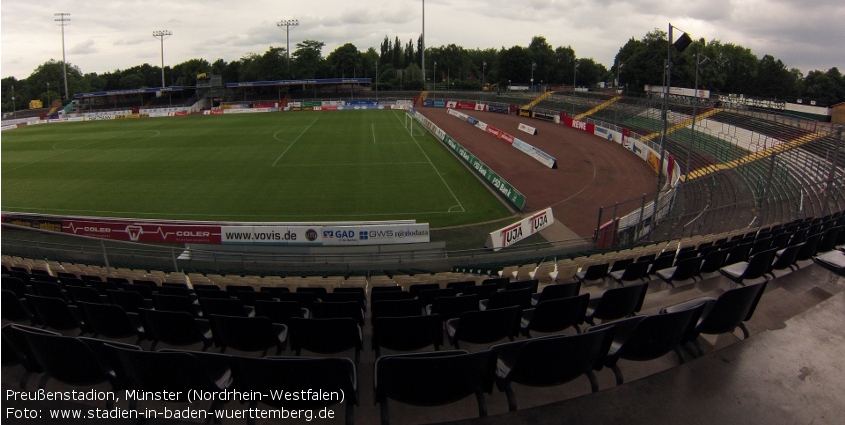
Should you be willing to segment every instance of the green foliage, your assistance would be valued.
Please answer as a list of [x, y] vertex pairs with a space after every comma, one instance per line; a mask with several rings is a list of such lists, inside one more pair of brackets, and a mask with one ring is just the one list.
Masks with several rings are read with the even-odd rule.
[[346, 43], [330, 53], [326, 59], [332, 74], [330, 75], [346, 77], [362, 76], [362, 55], [354, 45], [350, 43]]
[[294, 63], [292, 67], [292, 78], [324, 78], [327, 73], [325, 69], [326, 67], [321, 53], [325, 43], [315, 40], [305, 40], [296, 44], [297, 49], [293, 53]]
[[[613, 82], [617, 75], [629, 92], [641, 92], [645, 85], [662, 85], [667, 54], [668, 36], [666, 30], [654, 29], [639, 39], [632, 37], [619, 50], [610, 69], [590, 58], [579, 58], [571, 46], [552, 46], [543, 35], [532, 36], [527, 47], [516, 45], [509, 48], [469, 50], [455, 44], [425, 48], [427, 79], [442, 84], [448, 78], [451, 87], [476, 90], [485, 83], [505, 85], [509, 82], [528, 85], [533, 75], [534, 83], [572, 85], [577, 62], [577, 85], [593, 86], [600, 82]], [[218, 58], [213, 64], [199, 57], [164, 69], [166, 85], [196, 85], [196, 75], [205, 72], [221, 75], [224, 82], [238, 82], [301, 78], [374, 77], [378, 62], [381, 88], [423, 89], [423, 76], [416, 74], [422, 62], [423, 44], [422, 37], [402, 43], [397, 35], [392, 39], [386, 35], [378, 49], [371, 47], [362, 53], [351, 43], [343, 44], [325, 58], [321, 54], [325, 43], [315, 40], [305, 40], [297, 44], [289, 68], [286, 48], [270, 46], [265, 53], [246, 53], [241, 59], [230, 62]], [[699, 88], [719, 93], [736, 93], [751, 96], [784, 99], [802, 98], [829, 105], [845, 101], [845, 79], [838, 68], [811, 71], [805, 75], [771, 55], [757, 56], [749, 48], [716, 40], [697, 39], [683, 53], [672, 52], [672, 86], [694, 88], [696, 77], [696, 53], [710, 59], [709, 64], [699, 68], [698, 79]], [[83, 74], [78, 67], [68, 64], [68, 98], [76, 93], [161, 86], [161, 67], [145, 64], [111, 72]], [[11, 88], [15, 88], [15, 109], [23, 109], [31, 99], [52, 100], [64, 95], [63, 64], [51, 59], [40, 65], [24, 80], [4, 78], [2, 104], [4, 113], [12, 109]], [[438, 74], [434, 75], [435, 60]]]

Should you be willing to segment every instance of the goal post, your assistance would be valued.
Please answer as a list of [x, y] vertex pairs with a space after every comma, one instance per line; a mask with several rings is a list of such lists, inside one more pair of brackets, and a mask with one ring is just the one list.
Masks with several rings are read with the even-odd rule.
[[405, 119], [404, 126], [409, 135], [413, 137], [420, 136], [424, 136], [425, 131], [421, 123], [416, 120], [410, 113], [405, 113]]

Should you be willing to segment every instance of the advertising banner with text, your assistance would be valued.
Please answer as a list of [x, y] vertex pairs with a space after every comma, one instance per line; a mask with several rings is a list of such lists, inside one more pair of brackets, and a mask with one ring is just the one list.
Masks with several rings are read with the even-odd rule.
[[338, 226], [322, 226], [322, 242], [324, 246], [377, 245], [397, 244], [426, 243], [430, 242], [430, 233], [429, 224], [425, 223], [418, 224], [376, 225]]
[[262, 245], [321, 245], [322, 241], [322, 228], [319, 226], [293, 226], [276, 225], [272, 226], [221, 226], [221, 244]]
[[536, 135], [537, 131], [535, 127], [529, 126], [523, 123], [518, 124], [518, 129], [531, 135]]
[[417, 120], [424, 124], [429, 131], [450, 148], [480, 176], [482, 177], [513, 205], [520, 210], [525, 206], [525, 196], [467, 150], [424, 116], [411, 109], [410, 112]]
[[512, 245], [538, 232], [554, 223], [553, 213], [551, 207], [531, 215], [518, 222], [490, 233], [484, 246], [497, 251]]
[[568, 117], [564, 119], [564, 125], [570, 127], [583, 131], [590, 133], [594, 133], [595, 129], [595, 125], [591, 123], [575, 120]]
[[480, 160], [450, 137], [447, 134], [444, 138], [444, 142], [453, 150], [482, 177], [486, 179], [492, 186], [515, 206], [520, 210], [524, 207], [525, 201], [525, 196], [486, 165]]
[[192, 243], [219, 244], [221, 239], [221, 227], [213, 225], [197, 225], [137, 222], [129, 220], [119, 220], [98, 219], [94, 220], [64, 220], [62, 224], [62, 232], [77, 235], [124, 241], [158, 243]]

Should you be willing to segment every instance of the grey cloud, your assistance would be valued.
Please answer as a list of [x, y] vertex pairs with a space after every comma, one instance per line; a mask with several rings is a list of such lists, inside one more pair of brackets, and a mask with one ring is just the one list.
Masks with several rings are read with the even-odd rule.
[[68, 53], [76, 55], [84, 55], [97, 53], [99, 51], [96, 47], [96, 43], [93, 39], [89, 39], [75, 45], [68, 50]]

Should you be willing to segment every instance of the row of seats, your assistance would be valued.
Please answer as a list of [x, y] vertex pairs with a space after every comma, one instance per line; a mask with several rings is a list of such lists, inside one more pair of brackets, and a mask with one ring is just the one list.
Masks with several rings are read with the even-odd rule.
[[573, 279], [583, 282], [596, 283], [611, 278], [621, 285], [633, 281], [643, 281], [658, 277], [673, 288], [676, 282], [690, 281], [719, 272], [737, 283], [768, 276], [774, 277], [776, 272], [797, 269], [799, 262], [809, 260], [819, 252], [830, 251], [845, 238], [841, 231], [845, 217], [837, 216], [824, 220], [804, 220], [775, 228], [765, 229], [702, 243], [697, 246], [688, 246], [655, 254], [642, 255], [638, 257], [614, 257], [606, 262], [597, 262], [575, 273]]
[[17, 271], [44, 276], [62, 277], [71, 279], [125, 282], [132, 283], [136, 281], [149, 282], [161, 285], [166, 283], [225, 287], [229, 285], [251, 286], [255, 288], [274, 286], [283, 287], [294, 290], [300, 287], [321, 287], [330, 290], [339, 287], [361, 287], [367, 289], [371, 287], [400, 285], [406, 288], [414, 283], [438, 283], [443, 285], [447, 283], [471, 279], [481, 281], [478, 276], [455, 272], [424, 273], [411, 275], [395, 274], [390, 276], [382, 275], [365, 276], [361, 275], [345, 276], [279, 276], [229, 275], [173, 272], [167, 273], [161, 271], [102, 267], [98, 266], [29, 259], [4, 255], [1, 262], [5, 271]]
[[[388, 399], [414, 405], [442, 405], [476, 394], [480, 416], [487, 414], [483, 392], [491, 393], [494, 384], [507, 396], [510, 411], [518, 409], [512, 383], [533, 386], [559, 385], [582, 376], [589, 378], [593, 392], [600, 390], [593, 372], [607, 367], [613, 370], [618, 385], [625, 381], [617, 362], [621, 359], [637, 361], [654, 359], [674, 351], [681, 362], [685, 361], [683, 347], [696, 356], [701, 350], [695, 344], [699, 334], [730, 332], [750, 318], [766, 284], [762, 283], [728, 290], [717, 299], [699, 299], [665, 308], [658, 314], [632, 317], [591, 327], [573, 335], [555, 335], [497, 344], [475, 353], [459, 350], [380, 356], [374, 364], [374, 390], [382, 411], [382, 423], [389, 423]], [[42, 389], [51, 378], [69, 385], [86, 386], [109, 381], [115, 389], [135, 389], [143, 391], [164, 388], [185, 393], [191, 389], [218, 391], [229, 389], [267, 392], [278, 389], [282, 381], [286, 388], [334, 388], [346, 390], [346, 423], [354, 422], [353, 405], [357, 403], [356, 363], [344, 358], [266, 357], [262, 359], [203, 352], [165, 350], [145, 352], [137, 346], [90, 338], [62, 336], [52, 332], [20, 325], [8, 325], [3, 328], [4, 365], [20, 364], [30, 373], [44, 373], [39, 385]], [[515, 317], [520, 308], [515, 306], [474, 312], [487, 315], [474, 326], [493, 328], [500, 317]], [[461, 328], [474, 319], [465, 314], [446, 325], [449, 337], [461, 338]], [[489, 329], [470, 342], [486, 344], [504, 339], [490, 335]], [[254, 335], [251, 330], [242, 329], [241, 333]], [[171, 318], [168, 322], [171, 327], [177, 322]], [[20, 384], [25, 387], [27, 374]], [[696, 347], [695, 353], [687, 343]]]

